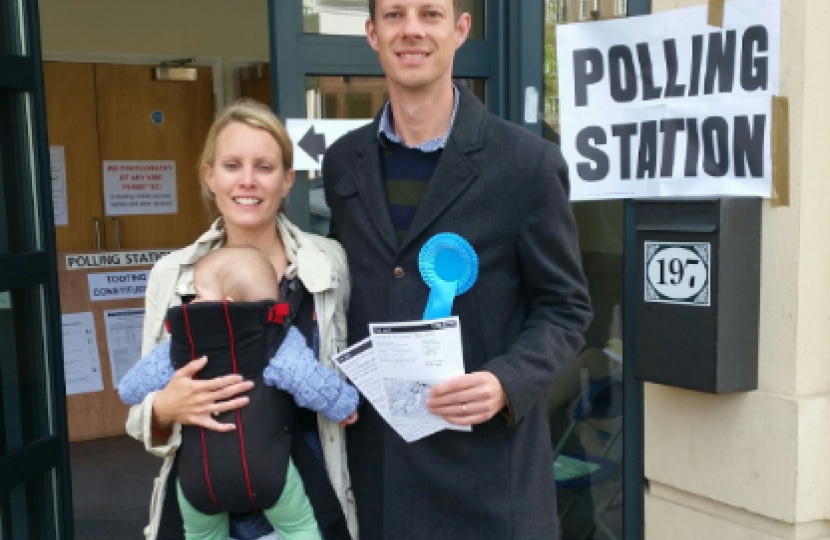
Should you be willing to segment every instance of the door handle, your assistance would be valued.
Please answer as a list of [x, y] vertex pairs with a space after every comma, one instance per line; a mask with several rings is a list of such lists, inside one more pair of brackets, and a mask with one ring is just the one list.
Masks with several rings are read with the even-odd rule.
[[101, 220], [98, 218], [93, 218], [92, 220], [94, 225], [95, 231], [96, 249], [100, 252], [102, 244], [101, 233]]
[[121, 244], [120, 233], [121, 229], [120, 224], [120, 219], [116, 217], [112, 218], [115, 226], [116, 245], [116, 249], [121, 249]]

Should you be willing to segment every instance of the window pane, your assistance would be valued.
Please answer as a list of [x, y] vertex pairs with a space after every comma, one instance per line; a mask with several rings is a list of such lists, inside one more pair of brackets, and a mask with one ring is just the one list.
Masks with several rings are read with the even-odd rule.
[[0, 401], [0, 411], [2, 415], [0, 437], [0, 457], [44, 437], [54, 433], [51, 420], [50, 380], [46, 368], [46, 348], [47, 337], [43, 330], [50, 327], [44, 317], [44, 301], [41, 286], [7, 291], [0, 291], [0, 383], [2, 390]]
[[[581, 254], [593, 305], [594, 319], [585, 335], [586, 344], [576, 361], [548, 391], [551, 436], [556, 455], [555, 464], [558, 507], [563, 539], [582, 538], [605, 540], [622, 538], [623, 514], [623, 387], [622, 326], [624, 201], [619, 201], [577, 202], [573, 207], [579, 231]], [[556, 71], [556, 29], [558, 25], [590, 18], [611, 18], [625, 12], [626, 2], [621, 0], [581, 0], [577, 2], [562, 0], [550, 0], [545, 3], [544, 88], [544, 117], [543, 134], [548, 139], [559, 143], [558, 75]]]
[[[314, 34], [365, 36], [365, 22], [368, 17], [368, 0], [303, 0], [303, 28], [305, 33]], [[461, 0], [461, 11], [470, 13], [472, 18], [472, 26], [469, 39], [485, 39], [484, 0]]]
[[50, 540], [58, 538], [56, 521], [54, 469], [50, 469], [41, 476], [13, 489], [2, 495], [2, 501], [0, 505], [0, 538], [38, 540]]
[[6, 0], [0, 3], [0, 54], [15, 54], [20, 55], [29, 53], [26, 49], [26, 36], [24, 26], [24, 19], [25, 13], [22, 6], [22, 0]]
[[40, 249], [42, 225], [37, 209], [38, 194], [32, 132], [29, 127], [33, 125], [30, 94], [5, 90], [0, 90], [0, 255], [35, 251]]

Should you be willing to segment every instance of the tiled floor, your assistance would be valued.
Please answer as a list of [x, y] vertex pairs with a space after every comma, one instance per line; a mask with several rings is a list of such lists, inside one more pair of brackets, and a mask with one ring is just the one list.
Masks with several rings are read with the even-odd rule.
[[142, 540], [143, 528], [147, 524], [149, 504], [153, 481], [161, 466], [162, 460], [147, 453], [139, 442], [126, 436], [70, 443], [70, 452], [76, 540]]

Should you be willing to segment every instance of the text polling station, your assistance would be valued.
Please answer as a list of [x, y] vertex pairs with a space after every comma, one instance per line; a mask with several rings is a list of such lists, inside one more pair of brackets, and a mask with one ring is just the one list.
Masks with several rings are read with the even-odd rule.
[[557, 27], [557, 56], [559, 71], [559, 117], [562, 150], [570, 165], [572, 200], [588, 200], [639, 197], [740, 195], [770, 197], [771, 174], [772, 97], [778, 94], [780, 58], [780, 0], [734, 0], [726, 3], [722, 27], [708, 26], [706, 5], [647, 16]]

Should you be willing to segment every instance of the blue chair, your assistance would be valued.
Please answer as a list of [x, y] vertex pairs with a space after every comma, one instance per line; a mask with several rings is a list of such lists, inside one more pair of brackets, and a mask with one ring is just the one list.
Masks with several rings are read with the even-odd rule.
[[[619, 463], [608, 457], [616, 447], [619, 451], [622, 433], [622, 405], [621, 382], [612, 377], [603, 377], [588, 384], [569, 407], [568, 425], [554, 449], [554, 470], [558, 492], [569, 492], [570, 499], [560, 513], [560, 521], [564, 531], [566, 522], [576, 508], [583, 508], [592, 519], [579, 538], [585, 540], [598, 528], [608, 539], [619, 540], [618, 534], [604, 522], [603, 518], [622, 492], [622, 481]], [[578, 453], [565, 451], [567, 444], [575, 436], [582, 438], [578, 447], [584, 449]], [[600, 494], [600, 486], [607, 486], [602, 496], [586, 501], [588, 495]], [[590, 444], [584, 444], [586, 438], [591, 438]]]

